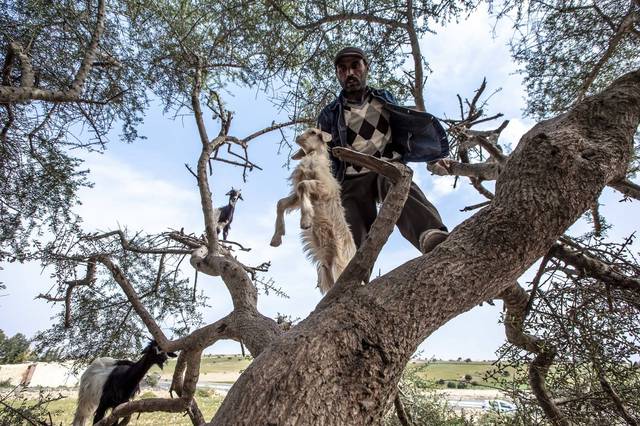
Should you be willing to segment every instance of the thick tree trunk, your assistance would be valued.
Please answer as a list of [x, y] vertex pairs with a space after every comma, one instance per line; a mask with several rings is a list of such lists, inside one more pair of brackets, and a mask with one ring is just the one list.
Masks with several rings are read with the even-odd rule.
[[567, 113], [537, 125], [523, 137], [498, 178], [493, 203], [454, 229], [448, 239], [429, 254], [412, 260], [365, 286], [343, 286], [329, 293], [328, 303], [321, 303], [310, 316], [263, 351], [235, 384], [213, 420], [214, 425], [354, 425], [377, 424], [394, 397], [398, 380], [411, 355], [424, 339], [452, 318], [495, 296], [518, 278], [590, 206], [607, 183], [624, 175], [631, 154], [632, 138], [640, 120], [640, 70], [622, 77], [600, 95], [584, 100]]

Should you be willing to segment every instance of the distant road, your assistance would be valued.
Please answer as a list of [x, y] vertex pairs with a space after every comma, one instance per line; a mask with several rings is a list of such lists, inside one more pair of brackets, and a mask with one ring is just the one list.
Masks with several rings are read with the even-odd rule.
[[[234, 384], [230, 383], [212, 382], [199, 380], [197, 387], [200, 388], [204, 388], [213, 389], [223, 395], [226, 395], [232, 386]], [[159, 387], [166, 390], [169, 390], [171, 382], [171, 380], [161, 379], [158, 384]]]

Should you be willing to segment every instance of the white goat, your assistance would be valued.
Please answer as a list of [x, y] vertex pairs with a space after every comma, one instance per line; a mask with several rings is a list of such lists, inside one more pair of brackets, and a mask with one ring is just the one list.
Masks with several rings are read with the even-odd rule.
[[323, 294], [331, 288], [355, 253], [356, 249], [351, 232], [346, 221], [340, 197], [340, 185], [331, 173], [331, 164], [326, 144], [330, 139], [330, 135], [314, 128], [306, 130], [295, 141], [302, 148], [291, 158], [300, 161], [290, 178], [292, 190], [290, 195], [278, 201], [275, 231], [271, 241], [273, 247], [279, 246], [285, 233], [284, 213], [297, 208], [301, 209], [301, 218], [302, 238], [306, 254], [316, 265], [318, 272], [318, 286]]

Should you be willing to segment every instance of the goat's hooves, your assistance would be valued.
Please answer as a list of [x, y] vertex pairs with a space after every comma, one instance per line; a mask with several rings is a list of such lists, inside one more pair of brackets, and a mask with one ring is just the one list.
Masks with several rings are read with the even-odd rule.
[[282, 241], [281, 237], [278, 237], [274, 236], [271, 241], [270, 245], [274, 247], [277, 247], [281, 245]]

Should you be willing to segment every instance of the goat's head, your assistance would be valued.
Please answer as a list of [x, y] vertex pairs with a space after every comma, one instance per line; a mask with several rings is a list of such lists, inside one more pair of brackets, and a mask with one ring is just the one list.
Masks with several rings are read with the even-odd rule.
[[237, 190], [232, 187], [232, 189], [227, 193], [225, 195], [229, 196], [229, 200], [232, 204], [236, 202], [238, 199], [243, 200], [242, 196], [241, 195], [241, 189]]
[[162, 369], [165, 363], [169, 357], [174, 358], [178, 356], [173, 352], [166, 352], [162, 351], [155, 340], [152, 340], [142, 352], [148, 359], [151, 364], [156, 364]]
[[292, 156], [292, 159], [297, 160], [312, 152], [316, 152], [327, 149], [326, 144], [332, 140], [331, 134], [322, 131], [316, 128], [309, 128], [296, 138], [296, 143], [302, 148]]

